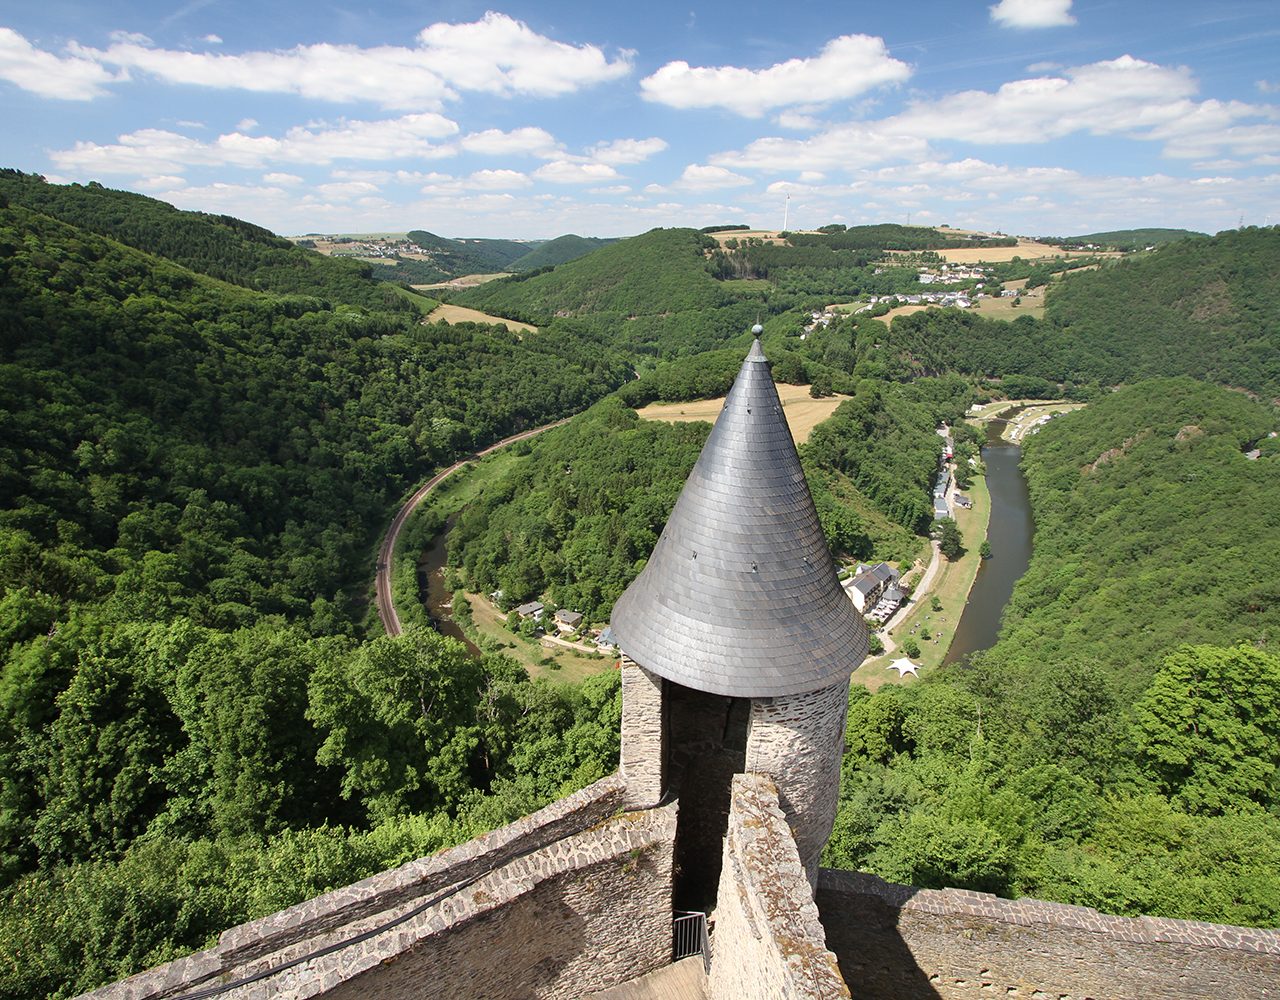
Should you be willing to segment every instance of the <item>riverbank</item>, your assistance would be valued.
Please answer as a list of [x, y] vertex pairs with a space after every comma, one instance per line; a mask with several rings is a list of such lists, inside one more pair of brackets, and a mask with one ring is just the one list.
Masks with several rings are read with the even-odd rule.
[[[984, 564], [979, 554], [983, 542], [991, 538], [993, 500], [988, 467], [984, 476], [975, 476], [971, 488], [966, 491], [974, 503], [969, 511], [950, 503], [966, 549], [963, 555], [953, 562], [935, 553], [940, 572], [925, 574], [907, 609], [881, 636], [886, 652], [865, 660], [852, 677], [873, 691], [887, 682], [901, 683], [905, 678], [889, 667], [893, 661], [906, 657], [901, 647], [910, 639], [919, 646], [920, 656], [910, 657], [922, 674], [956, 658], [950, 654], [965, 615], [970, 609], [984, 619], [980, 628], [973, 622], [965, 622], [964, 654], [991, 645], [1004, 606], [1023, 565], [1019, 543], [1030, 553], [1029, 513], [1024, 496], [1019, 510], [1017, 498], [1001, 496], [999, 506], [1003, 512], [1001, 530], [1006, 535], [1016, 521], [1027, 525], [1025, 539], [1020, 543], [1005, 538], [994, 557], [1010, 561], [990, 566], [981, 578], [988, 587], [974, 589]], [[976, 407], [965, 419], [988, 433], [988, 447], [1000, 444], [1017, 446], [1026, 435], [1033, 433], [1049, 418], [1081, 407], [1086, 404], [1059, 400], [1002, 400]], [[1015, 457], [1012, 468], [1000, 468], [1002, 475], [1018, 474]], [[935, 600], [941, 608], [934, 611]]]
[[[989, 490], [984, 476], [974, 475], [970, 488], [963, 492], [974, 502], [970, 509], [952, 507], [957, 525], [962, 535], [965, 551], [958, 560], [948, 560], [940, 554], [934, 556], [941, 564], [931, 587], [920, 587], [913, 593], [908, 610], [881, 638], [887, 638], [885, 654], [867, 658], [853, 674], [852, 680], [873, 691], [886, 683], [900, 683], [905, 679], [888, 667], [892, 661], [905, 656], [901, 648], [907, 639], [914, 639], [920, 647], [920, 656], [911, 658], [922, 673], [940, 665], [950, 646], [981, 563], [979, 549], [987, 534], [991, 505]], [[934, 597], [942, 607], [937, 611], [932, 610]]]

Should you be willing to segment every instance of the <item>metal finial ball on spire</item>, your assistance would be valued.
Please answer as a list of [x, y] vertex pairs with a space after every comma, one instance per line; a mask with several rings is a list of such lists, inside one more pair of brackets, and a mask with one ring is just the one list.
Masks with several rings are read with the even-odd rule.
[[763, 331], [763, 327], [760, 323], [756, 323], [751, 329], [752, 334], [757, 338], [761, 335]]

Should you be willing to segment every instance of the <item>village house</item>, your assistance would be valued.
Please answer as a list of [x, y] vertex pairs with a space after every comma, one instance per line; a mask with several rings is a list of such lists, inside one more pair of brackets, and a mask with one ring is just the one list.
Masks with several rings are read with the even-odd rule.
[[563, 633], [571, 633], [577, 631], [583, 621], [583, 615], [579, 612], [563, 609], [555, 611], [554, 620], [556, 628]]
[[545, 607], [544, 603], [537, 601], [533, 601], [520, 605], [515, 609], [518, 615], [523, 619], [541, 620]]
[[[857, 574], [843, 583], [844, 589], [859, 612], [869, 616], [884, 600], [888, 591], [896, 588], [901, 574], [886, 563], [882, 562], [870, 568], [859, 563]], [[898, 603], [903, 598], [899, 592]]]

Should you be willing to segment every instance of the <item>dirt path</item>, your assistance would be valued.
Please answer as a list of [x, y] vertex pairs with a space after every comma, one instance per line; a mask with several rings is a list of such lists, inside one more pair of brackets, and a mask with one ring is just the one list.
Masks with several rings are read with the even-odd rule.
[[510, 436], [442, 470], [420, 486], [396, 514], [379, 548], [375, 581], [376, 598], [380, 620], [387, 635], [398, 636], [403, 631], [392, 598], [391, 576], [395, 549], [400, 533], [409, 516], [441, 482], [467, 464], [518, 441], [535, 436], [549, 429], [567, 423], [568, 417], [554, 422]]

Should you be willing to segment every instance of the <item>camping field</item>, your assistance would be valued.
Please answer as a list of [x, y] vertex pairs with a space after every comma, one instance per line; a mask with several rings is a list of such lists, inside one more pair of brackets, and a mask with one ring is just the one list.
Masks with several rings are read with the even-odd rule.
[[[804, 442], [816, 426], [832, 414], [839, 404], [850, 397], [837, 395], [815, 399], [809, 395], [809, 387], [779, 384], [777, 390], [794, 440], [797, 445]], [[675, 403], [652, 403], [636, 412], [644, 419], [672, 422], [701, 421], [714, 422], [723, 407], [725, 396], [712, 399]]]
[[428, 315], [425, 322], [429, 323], [444, 322], [452, 323], [467, 322], [502, 325], [512, 332], [537, 332], [537, 328], [529, 324], [494, 316], [469, 308], [446, 304], [440, 306]]

